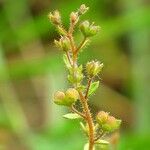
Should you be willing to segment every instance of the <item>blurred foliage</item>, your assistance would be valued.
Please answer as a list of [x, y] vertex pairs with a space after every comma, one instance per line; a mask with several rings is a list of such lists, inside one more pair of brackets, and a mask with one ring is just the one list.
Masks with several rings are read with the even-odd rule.
[[[89, 0], [64, 1], [52, 0], [47, 0], [43, 1], [39, 0], [1, 0], [0, 3], [0, 149], [5, 150], [46, 150], [50, 149], [55, 150], [59, 149], [66, 150], [77, 150], [82, 149], [86, 140], [80, 134], [78, 122], [69, 122], [61, 118], [61, 115], [65, 113], [63, 109], [58, 109], [52, 102], [52, 93], [59, 88], [64, 88], [67, 86], [63, 64], [60, 52], [54, 48], [52, 39], [57, 38], [57, 34], [54, 28], [49, 22], [47, 16], [48, 12], [57, 9], [61, 10], [66, 28], [68, 23], [67, 17], [69, 13], [79, 7], [83, 3], [89, 6], [91, 10], [83, 19], [87, 17], [101, 26], [102, 30], [100, 34], [96, 36], [91, 45], [83, 52], [83, 56], [79, 61], [83, 63], [90, 59], [98, 59], [105, 63], [104, 72], [101, 78], [103, 84], [91, 104], [93, 109], [93, 113], [97, 113], [97, 109], [104, 109], [123, 119], [123, 124], [118, 149], [123, 150], [134, 150], [138, 149], [149, 150], [150, 132], [149, 128], [150, 124], [149, 109], [150, 104], [149, 101], [150, 96], [149, 87], [150, 70], [149, 65], [150, 48], [149, 43], [150, 33], [149, 29], [150, 23], [150, 11], [149, 2], [145, 0], [97, 0], [93, 1]], [[76, 36], [77, 41], [80, 37], [80, 32]]]

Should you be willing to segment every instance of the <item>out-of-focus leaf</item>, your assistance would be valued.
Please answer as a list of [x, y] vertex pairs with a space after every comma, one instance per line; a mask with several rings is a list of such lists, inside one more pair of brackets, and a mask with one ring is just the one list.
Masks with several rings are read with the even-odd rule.
[[71, 66], [69, 62], [66, 54], [63, 55], [63, 60], [65, 64], [68, 69], [72, 67]]
[[104, 140], [98, 140], [94, 143], [97, 144], [104, 145], [108, 145], [110, 143], [108, 141]]
[[[89, 150], [89, 143], [86, 143], [84, 146], [84, 150]], [[92, 149], [95, 150], [95, 147]]]
[[88, 96], [90, 96], [98, 89], [99, 85], [99, 81], [95, 82], [93, 82], [90, 87], [89, 91]]
[[81, 119], [82, 117], [75, 113], [70, 113], [63, 115], [64, 118], [73, 120], [76, 119]]

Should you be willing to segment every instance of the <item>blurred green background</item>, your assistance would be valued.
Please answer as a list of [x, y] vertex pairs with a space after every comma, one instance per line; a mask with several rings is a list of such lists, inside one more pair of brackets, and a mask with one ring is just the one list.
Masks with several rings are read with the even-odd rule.
[[[150, 9], [148, 0], [57, 0], [0, 0], [0, 150], [81, 150], [86, 141], [79, 128], [79, 123], [75, 121], [66, 121], [61, 116], [66, 113], [66, 108], [61, 108], [53, 104], [52, 97], [53, 92], [59, 89], [65, 89], [68, 85], [66, 78], [66, 72], [62, 60], [62, 53], [56, 49], [53, 43], [53, 39], [59, 37], [54, 28], [48, 21], [47, 14], [55, 9], [59, 9], [62, 14], [65, 25], [67, 25], [70, 12], [75, 10], [83, 3], [90, 7], [90, 11], [86, 15], [82, 17], [83, 20], [89, 18], [90, 21], [94, 21], [101, 26], [102, 30], [92, 41], [90, 46], [80, 56], [80, 62], [85, 64], [88, 60], [95, 59], [101, 60], [105, 65], [101, 76], [102, 80], [101, 86], [96, 94], [90, 102], [93, 111], [103, 110], [108, 111], [115, 116], [122, 119], [121, 133], [118, 148], [120, 150], [149, 150], [150, 148], [150, 63]], [[77, 38], [81, 35], [77, 33]]]

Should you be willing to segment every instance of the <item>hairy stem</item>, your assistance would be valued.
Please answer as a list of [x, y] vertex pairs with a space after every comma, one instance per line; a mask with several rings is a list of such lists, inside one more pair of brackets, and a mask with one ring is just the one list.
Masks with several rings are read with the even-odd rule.
[[[88, 125], [89, 129], [89, 150], [93, 150], [94, 146], [94, 135], [95, 131], [94, 130], [94, 124], [92, 116], [87, 102], [87, 98], [89, 89], [92, 79], [91, 80], [88, 86], [87, 92], [86, 96], [87, 94], [86, 99], [84, 95], [81, 91], [77, 91], [79, 92], [80, 100], [82, 104], [83, 109], [85, 113], [85, 118], [84, 118], [86, 121]], [[81, 49], [83, 45], [86, 40], [86, 37], [83, 41], [79, 47], [80, 48], [76, 48], [76, 47], [73, 37], [72, 32], [73, 34], [73, 27], [70, 27], [71, 31], [70, 29], [70, 32], [68, 32], [68, 37], [70, 41], [72, 54], [73, 54], [73, 59], [72, 57], [73, 66], [71, 67], [75, 68], [77, 65], [77, 59], [79, 50]], [[76, 84], [75, 87], [76, 89]]]
[[86, 100], [83, 94], [84, 93], [79, 92], [80, 98], [80, 99], [82, 102], [84, 110], [85, 110], [86, 120], [88, 124], [89, 128], [89, 150], [93, 150], [94, 144], [94, 125], [93, 120], [89, 107], [87, 103], [87, 98]]

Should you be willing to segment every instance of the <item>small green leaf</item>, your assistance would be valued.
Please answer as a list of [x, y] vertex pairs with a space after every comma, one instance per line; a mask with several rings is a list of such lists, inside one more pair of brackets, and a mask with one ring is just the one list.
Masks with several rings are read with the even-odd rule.
[[80, 125], [84, 132], [87, 133], [87, 129], [85, 125], [81, 122], [80, 121]]
[[99, 86], [99, 81], [95, 82], [93, 82], [90, 87], [89, 91], [88, 96], [92, 95], [98, 88]]
[[[89, 150], [89, 143], [86, 143], [84, 146], [84, 150]], [[95, 150], [95, 147], [92, 149]]]
[[81, 119], [82, 117], [75, 113], [70, 113], [63, 115], [64, 118], [73, 120], [76, 119]]
[[110, 143], [108, 141], [104, 140], [98, 140], [94, 143], [96, 144], [107, 145]]
[[63, 60], [67, 68], [70, 69], [71, 67], [71, 66], [68, 59], [66, 54], [63, 55]]
[[89, 150], [89, 143], [86, 143], [84, 146], [84, 150]]

